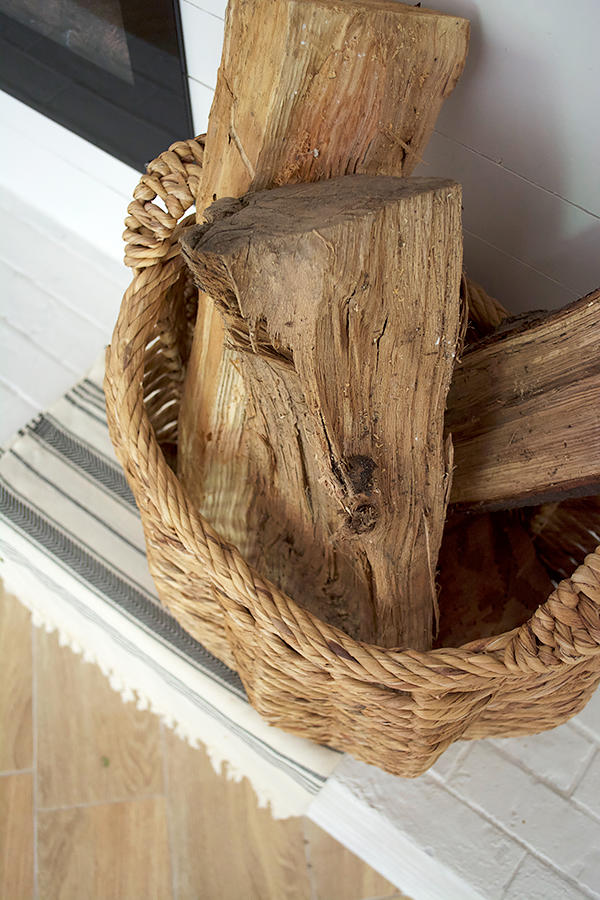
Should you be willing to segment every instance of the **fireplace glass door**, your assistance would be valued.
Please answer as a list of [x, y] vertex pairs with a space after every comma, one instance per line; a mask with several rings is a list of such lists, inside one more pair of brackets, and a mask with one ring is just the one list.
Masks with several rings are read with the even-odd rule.
[[177, 0], [0, 0], [0, 88], [137, 169], [141, 169], [175, 140], [193, 136]]

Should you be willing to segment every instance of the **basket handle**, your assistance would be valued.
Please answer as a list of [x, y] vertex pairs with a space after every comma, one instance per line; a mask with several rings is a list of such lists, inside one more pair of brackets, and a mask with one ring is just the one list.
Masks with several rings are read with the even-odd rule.
[[[146, 174], [142, 176], [133, 193], [134, 198], [127, 208], [128, 214], [125, 220], [126, 229], [122, 236], [126, 243], [125, 265], [137, 269], [159, 265], [171, 256], [171, 248], [174, 242], [174, 233], [180, 220], [195, 201], [201, 174], [204, 151], [205, 134], [194, 139], [177, 142], [148, 165]], [[158, 196], [165, 208], [161, 208], [155, 201]]]

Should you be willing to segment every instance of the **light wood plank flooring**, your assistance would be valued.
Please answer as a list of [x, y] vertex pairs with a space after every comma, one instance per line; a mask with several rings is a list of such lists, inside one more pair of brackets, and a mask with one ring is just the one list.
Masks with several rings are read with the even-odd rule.
[[123, 703], [99, 670], [59, 644], [57, 636], [32, 627], [29, 611], [0, 588], [0, 897], [4, 900], [230, 900], [360, 900], [403, 897], [396, 888], [307, 819], [273, 820], [267, 810], [259, 809], [248, 781], [236, 784], [216, 775], [204, 750], [190, 748], [148, 712]]

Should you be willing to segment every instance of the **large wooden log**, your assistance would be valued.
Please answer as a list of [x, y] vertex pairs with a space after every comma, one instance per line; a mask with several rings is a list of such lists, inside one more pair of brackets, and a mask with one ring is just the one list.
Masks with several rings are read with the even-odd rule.
[[300, 603], [366, 641], [425, 650], [430, 647], [436, 603], [435, 571], [449, 493], [451, 467], [443, 440], [443, 416], [460, 330], [460, 284], [462, 259], [461, 188], [449, 180], [350, 176], [316, 184], [292, 186], [245, 196], [236, 213], [208, 226], [199, 226], [182, 239], [183, 249], [200, 287], [216, 300], [252, 401], [243, 453], [249, 464], [250, 499], [245, 526], [254, 539], [249, 561]]
[[560, 310], [534, 318], [528, 317], [508, 330], [494, 334], [465, 354], [456, 369], [448, 399], [446, 428], [452, 434], [455, 466], [451, 502], [490, 509], [537, 504], [577, 496], [600, 494], [600, 289]]
[[[229, 0], [223, 54], [207, 135], [202, 182], [197, 205], [199, 222], [205, 208], [214, 200], [289, 182], [316, 181], [350, 173], [408, 175], [420, 159], [444, 99], [449, 96], [465, 65], [469, 28], [468, 20], [394, 2], [313, 0]], [[253, 535], [246, 532], [246, 509], [253, 492], [246, 490], [247, 474], [242, 448], [246, 423], [245, 390], [232, 351], [223, 348], [222, 321], [208, 298], [201, 295], [191, 356], [180, 409], [178, 445], [178, 473], [189, 497], [220, 532], [234, 542], [246, 557], [252, 554]]]

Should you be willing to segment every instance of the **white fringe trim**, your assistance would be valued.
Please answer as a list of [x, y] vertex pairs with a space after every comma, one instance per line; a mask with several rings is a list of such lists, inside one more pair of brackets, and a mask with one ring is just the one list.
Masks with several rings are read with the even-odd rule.
[[[157, 715], [162, 723], [193, 748], [203, 747], [215, 772], [238, 784], [247, 777], [254, 790], [260, 809], [269, 807], [273, 818], [280, 819], [304, 814], [314, 796], [307, 791], [286, 773], [257, 756], [250, 746], [219, 722], [212, 721], [209, 715], [190, 706], [189, 701], [137, 658], [130, 660], [126, 648], [120, 647], [98, 622], [89, 622], [68, 607], [56, 593], [38, 581], [38, 574], [27, 571], [15, 561], [5, 558], [0, 567], [6, 590], [30, 610], [33, 624], [49, 633], [57, 632], [60, 645], [69, 648], [86, 662], [96, 665], [107, 679], [111, 688], [118, 693], [124, 703], [135, 703], [137, 709]], [[320, 772], [324, 761], [327, 776], [340, 758], [323, 748], [312, 747], [307, 751], [315, 756], [306, 763]], [[241, 714], [246, 718], [256, 716], [255, 712], [237, 698], [223, 697], [224, 702], [242, 704]], [[207, 690], [227, 693], [224, 688], [216, 688], [209, 679], [194, 670], [189, 676], [207, 682]], [[258, 727], [266, 730], [276, 744], [282, 734], [260, 722]], [[191, 666], [177, 658], [175, 662], [184, 678]], [[128, 627], [135, 627], [141, 641], [157, 642], [129, 622]], [[145, 687], [144, 668], [152, 682], [149, 688]], [[283, 735], [294, 746], [298, 739]], [[61, 591], [48, 575], [47, 581]], [[319, 750], [326, 754], [321, 760]]]

